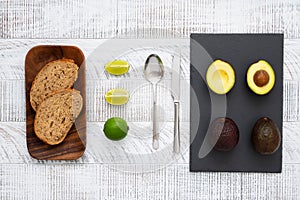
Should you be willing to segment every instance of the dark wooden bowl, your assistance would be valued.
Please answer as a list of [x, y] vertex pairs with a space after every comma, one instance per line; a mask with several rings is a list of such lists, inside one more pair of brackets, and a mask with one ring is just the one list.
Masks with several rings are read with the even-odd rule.
[[[42, 46], [37, 46], [30, 49], [26, 56], [25, 63], [25, 78], [26, 100], [26, 134], [28, 151], [33, 158], [41, 160], [74, 160], [80, 158], [84, 153], [86, 145], [86, 101], [85, 60], [84, 55], [80, 49], [74, 46], [63, 46], [41, 45]], [[54, 146], [46, 144], [36, 137], [34, 130], [34, 124], [35, 112], [32, 108], [30, 102], [30, 91], [32, 83], [38, 73], [47, 63], [62, 58], [73, 59], [79, 67], [79, 73], [78, 78], [74, 85], [75, 89], [79, 90], [83, 98], [83, 109], [63, 142]]]

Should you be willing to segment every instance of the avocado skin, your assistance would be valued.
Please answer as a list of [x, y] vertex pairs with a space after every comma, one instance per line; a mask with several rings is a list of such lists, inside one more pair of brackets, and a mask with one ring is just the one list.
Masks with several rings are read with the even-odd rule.
[[279, 129], [276, 125], [270, 118], [266, 117], [263, 117], [258, 120], [257, 121], [253, 128], [252, 133], [252, 142], [255, 150], [259, 153], [263, 155], [269, 155], [275, 153], [279, 147], [281, 142], [281, 138]]
[[[212, 146], [215, 142], [214, 148], [215, 150], [220, 151], [229, 151], [233, 149], [238, 143], [239, 139], [239, 130], [237, 126], [233, 120], [229, 118], [219, 117], [221, 118], [216, 118], [211, 124], [209, 128], [210, 140]], [[216, 139], [218, 141], [215, 143]]]

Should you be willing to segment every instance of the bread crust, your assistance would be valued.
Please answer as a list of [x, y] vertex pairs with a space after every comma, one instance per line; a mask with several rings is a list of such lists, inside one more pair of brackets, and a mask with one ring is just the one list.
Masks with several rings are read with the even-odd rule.
[[32, 83], [32, 86], [30, 92], [30, 101], [32, 108], [36, 111], [39, 105], [52, 93], [59, 90], [65, 89], [72, 88], [74, 84], [78, 77], [78, 71], [79, 67], [75, 64], [74, 60], [68, 59], [63, 58], [63, 59], [56, 60], [48, 63], [43, 67], [37, 75]]

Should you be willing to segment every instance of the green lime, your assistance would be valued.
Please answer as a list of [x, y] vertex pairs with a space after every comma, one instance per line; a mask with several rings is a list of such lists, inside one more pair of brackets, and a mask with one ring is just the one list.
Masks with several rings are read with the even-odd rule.
[[127, 133], [129, 129], [129, 128], [126, 121], [123, 119], [118, 117], [114, 117], [109, 119], [105, 122], [103, 131], [107, 138], [111, 139], [112, 140], [120, 140], [126, 137]]

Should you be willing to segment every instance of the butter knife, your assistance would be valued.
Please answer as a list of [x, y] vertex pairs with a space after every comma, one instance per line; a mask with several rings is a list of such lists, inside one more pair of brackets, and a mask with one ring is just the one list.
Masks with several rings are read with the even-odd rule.
[[177, 53], [176, 51], [173, 57], [172, 70], [172, 79], [171, 81], [172, 95], [174, 103], [174, 138], [173, 149], [174, 153], [179, 153], [180, 151], [180, 128], [179, 124], [180, 124], [179, 118], [180, 100], [180, 75], [181, 55], [181, 50], [179, 46]]

